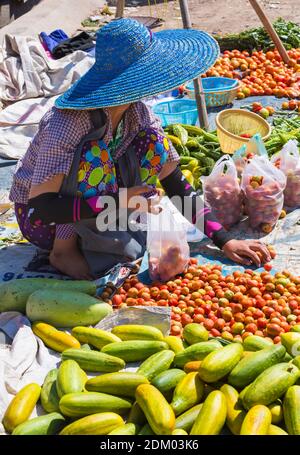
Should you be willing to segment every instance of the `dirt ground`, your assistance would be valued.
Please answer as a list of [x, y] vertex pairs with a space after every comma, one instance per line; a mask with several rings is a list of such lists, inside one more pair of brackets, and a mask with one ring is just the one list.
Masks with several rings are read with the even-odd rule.
[[[247, 28], [259, 26], [260, 24], [258, 17], [247, 0], [188, 0], [192, 23], [193, 27], [201, 29], [211, 33], [218, 33], [222, 34], [232, 32], [238, 32]], [[182, 26], [178, 0], [174, 1], [166, 0], [127, 0], [126, 6], [125, 16], [149, 16], [160, 17], [166, 21], [160, 28], [177, 28]], [[270, 19], [274, 20], [279, 17], [299, 23], [300, 23], [300, 0], [260, 0]], [[141, 4], [145, 6], [136, 6]]]

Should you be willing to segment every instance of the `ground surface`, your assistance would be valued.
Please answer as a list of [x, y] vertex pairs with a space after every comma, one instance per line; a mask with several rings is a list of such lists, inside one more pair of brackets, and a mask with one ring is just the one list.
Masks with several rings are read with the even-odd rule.
[[[202, 29], [211, 33], [221, 33], [238, 32], [246, 28], [258, 26], [259, 20], [256, 15], [250, 4], [247, 0], [188, 0], [192, 23], [193, 27]], [[181, 27], [181, 21], [179, 4], [178, 0], [174, 1], [160, 0], [128, 0], [125, 5], [129, 7], [126, 12], [126, 16], [135, 15], [162, 17], [166, 21], [162, 28], [176, 28]], [[300, 24], [300, 4], [299, 0], [261, 0], [261, 3], [264, 7], [270, 19], [274, 20], [278, 17], [282, 17], [287, 20], [291, 20]], [[136, 8], [136, 5], [144, 5]], [[132, 5], [134, 11], [130, 11]]]

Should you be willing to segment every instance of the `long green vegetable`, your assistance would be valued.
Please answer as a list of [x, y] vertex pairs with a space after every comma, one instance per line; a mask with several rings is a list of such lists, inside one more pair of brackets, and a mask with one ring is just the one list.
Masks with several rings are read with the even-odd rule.
[[298, 141], [298, 146], [300, 149], [300, 115], [295, 115], [289, 118], [287, 117], [275, 117], [273, 121], [273, 127], [271, 135], [269, 139], [265, 144], [267, 151], [270, 156], [280, 151], [282, 148], [289, 140], [294, 139]]
[[[253, 28], [242, 32], [238, 34], [230, 34], [223, 36], [216, 36], [222, 51], [235, 49], [253, 51], [254, 49], [261, 50], [266, 50], [274, 48], [274, 44], [262, 26], [258, 28]], [[283, 43], [286, 49], [296, 48], [300, 48], [300, 27], [298, 24], [279, 18], [273, 24], [275, 29]]]

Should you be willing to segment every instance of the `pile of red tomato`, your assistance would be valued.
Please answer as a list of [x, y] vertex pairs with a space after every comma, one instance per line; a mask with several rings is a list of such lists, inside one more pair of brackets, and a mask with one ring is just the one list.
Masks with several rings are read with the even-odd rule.
[[241, 79], [241, 88], [238, 94], [238, 98], [243, 98], [254, 95], [274, 95], [278, 97], [284, 97], [295, 98], [300, 96], [300, 49], [294, 49], [287, 51], [290, 58], [290, 65], [285, 64], [277, 50], [265, 52], [259, 51], [254, 51], [251, 55], [246, 51], [232, 50], [234, 51], [225, 51], [212, 68], [207, 71], [204, 77], [221, 76], [232, 78]]
[[220, 336], [227, 340], [241, 341], [248, 336], [255, 335], [272, 339], [274, 343], [280, 342], [280, 334], [289, 331], [292, 326], [300, 323], [300, 277], [296, 277], [287, 271], [273, 275], [269, 273], [272, 267], [269, 263], [265, 265], [265, 271], [259, 273], [252, 270], [238, 271], [226, 276], [222, 275], [221, 265], [197, 265], [197, 260], [192, 258], [186, 273], [164, 284], [154, 283], [150, 286], [146, 286], [140, 282], [136, 276], [127, 279], [117, 295], [113, 296], [112, 301], [114, 306], [119, 307], [140, 305], [147, 306], [172, 306], [171, 334], [181, 336], [183, 327], [187, 324], [192, 322], [202, 324], [209, 332], [211, 336]]

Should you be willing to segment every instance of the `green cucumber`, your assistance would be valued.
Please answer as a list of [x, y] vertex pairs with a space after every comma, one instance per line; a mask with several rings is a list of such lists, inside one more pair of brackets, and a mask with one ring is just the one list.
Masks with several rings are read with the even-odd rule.
[[246, 409], [250, 409], [253, 406], [259, 404], [268, 406], [282, 396], [288, 389], [291, 386], [296, 382], [299, 376], [299, 370], [295, 365], [287, 363], [279, 363], [268, 368], [255, 379], [247, 389], [243, 398], [243, 404]]
[[228, 379], [228, 383], [233, 386], [239, 388], [243, 388], [252, 382], [265, 370], [273, 365], [283, 361], [286, 352], [285, 348], [281, 345], [274, 345], [252, 353], [253, 354], [242, 359], [239, 362], [235, 367], [230, 373]]
[[48, 373], [45, 379], [41, 390], [41, 394], [40, 398], [43, 409], [48, 413], [56, 412], [59, 411], [59, 401], [60, 399], [57, 392], [56, 381], [57, 379], [58, 369], [51, 369]]
[[174, 359], [175, 355], [174, 351], [169, 350], [165, 350], [154, 354], [145, 360], [140, 366], [137, 371], [137, 373], [145, 377], [150, 381], [156, 376], [160, 373], [169, 369]]
[[90, 391], [106, 393], [118, 396], [134, 397], [136, 389], [140, 384], [144, 384], [149, 383], [148, 379], [142, 375], [137, 373], [129, 372], [125, 371], [123, 372], [117, 372], [109, 373], [94, 377], [88, 380], [85, 385], [86, 390]]
[[174, 366], [179, 367], [184, 367], [185, 364], [190, 361], [202, 360], [211, 352], [222, 348], [222, 344], [216, 340], [208, 340], [210, 341], [205, 341], [194, 344], [191, 346], [187, 347], [184, 351], [179, 353], [175, 355], [174, 362]]
[[113, 356], [100, 352], [92, 350], [74, 349], [68, 349], [62, 352], [62, 360], [66, 360], [71, 359], [76, 361], [82, 369], [86, 371], [103, 372], [115, 372], [121, 370], [125, 367], [125, 362], [121, 359], [117, 357]]
[[207, 383], [217, 382], [228, 374], [238, 363], [242, 356], [243, 352], [243, 348], [241, 344], [237, 343], [231, 343], [221, 349], [214, 351], [207, 355], [201, 363], [198, 374], [203, 381]]
[[42, 321], [57, 327], [73, 327], [83, 325], [93, 325], [97, 323], [106, 316], [114, 311], [110, 305], [82, 292], [71, 291], [47, 288], [34, 291], [29, 297], [26, 304], [26, 314], [30, 321]]
[[175, 369], [170, 369], [162, 372], [156, 376], [154, 378], [151, 382], [154, 386], [164, 394], [174, 390], [177, 385], [186, 375], [186, 374], [183, 370], [173, 368]]
[[131, 362], [142, 361], [146, 359], [157, 352], [168, 349], [168, 344], [162, 341], [155, 341], [135, 340], [127, 341], [110, 343], [102, 348], [101, 352], [122, 359], [126, 362]]
[[26, 421], [19, 425], [13, 430], [12, 435], [54, 435], [58, 433], [62, 428], [65, 424], [65, 418], [60, 414], [56, 412], [53, 412], [46, 415], [40, 416]]

